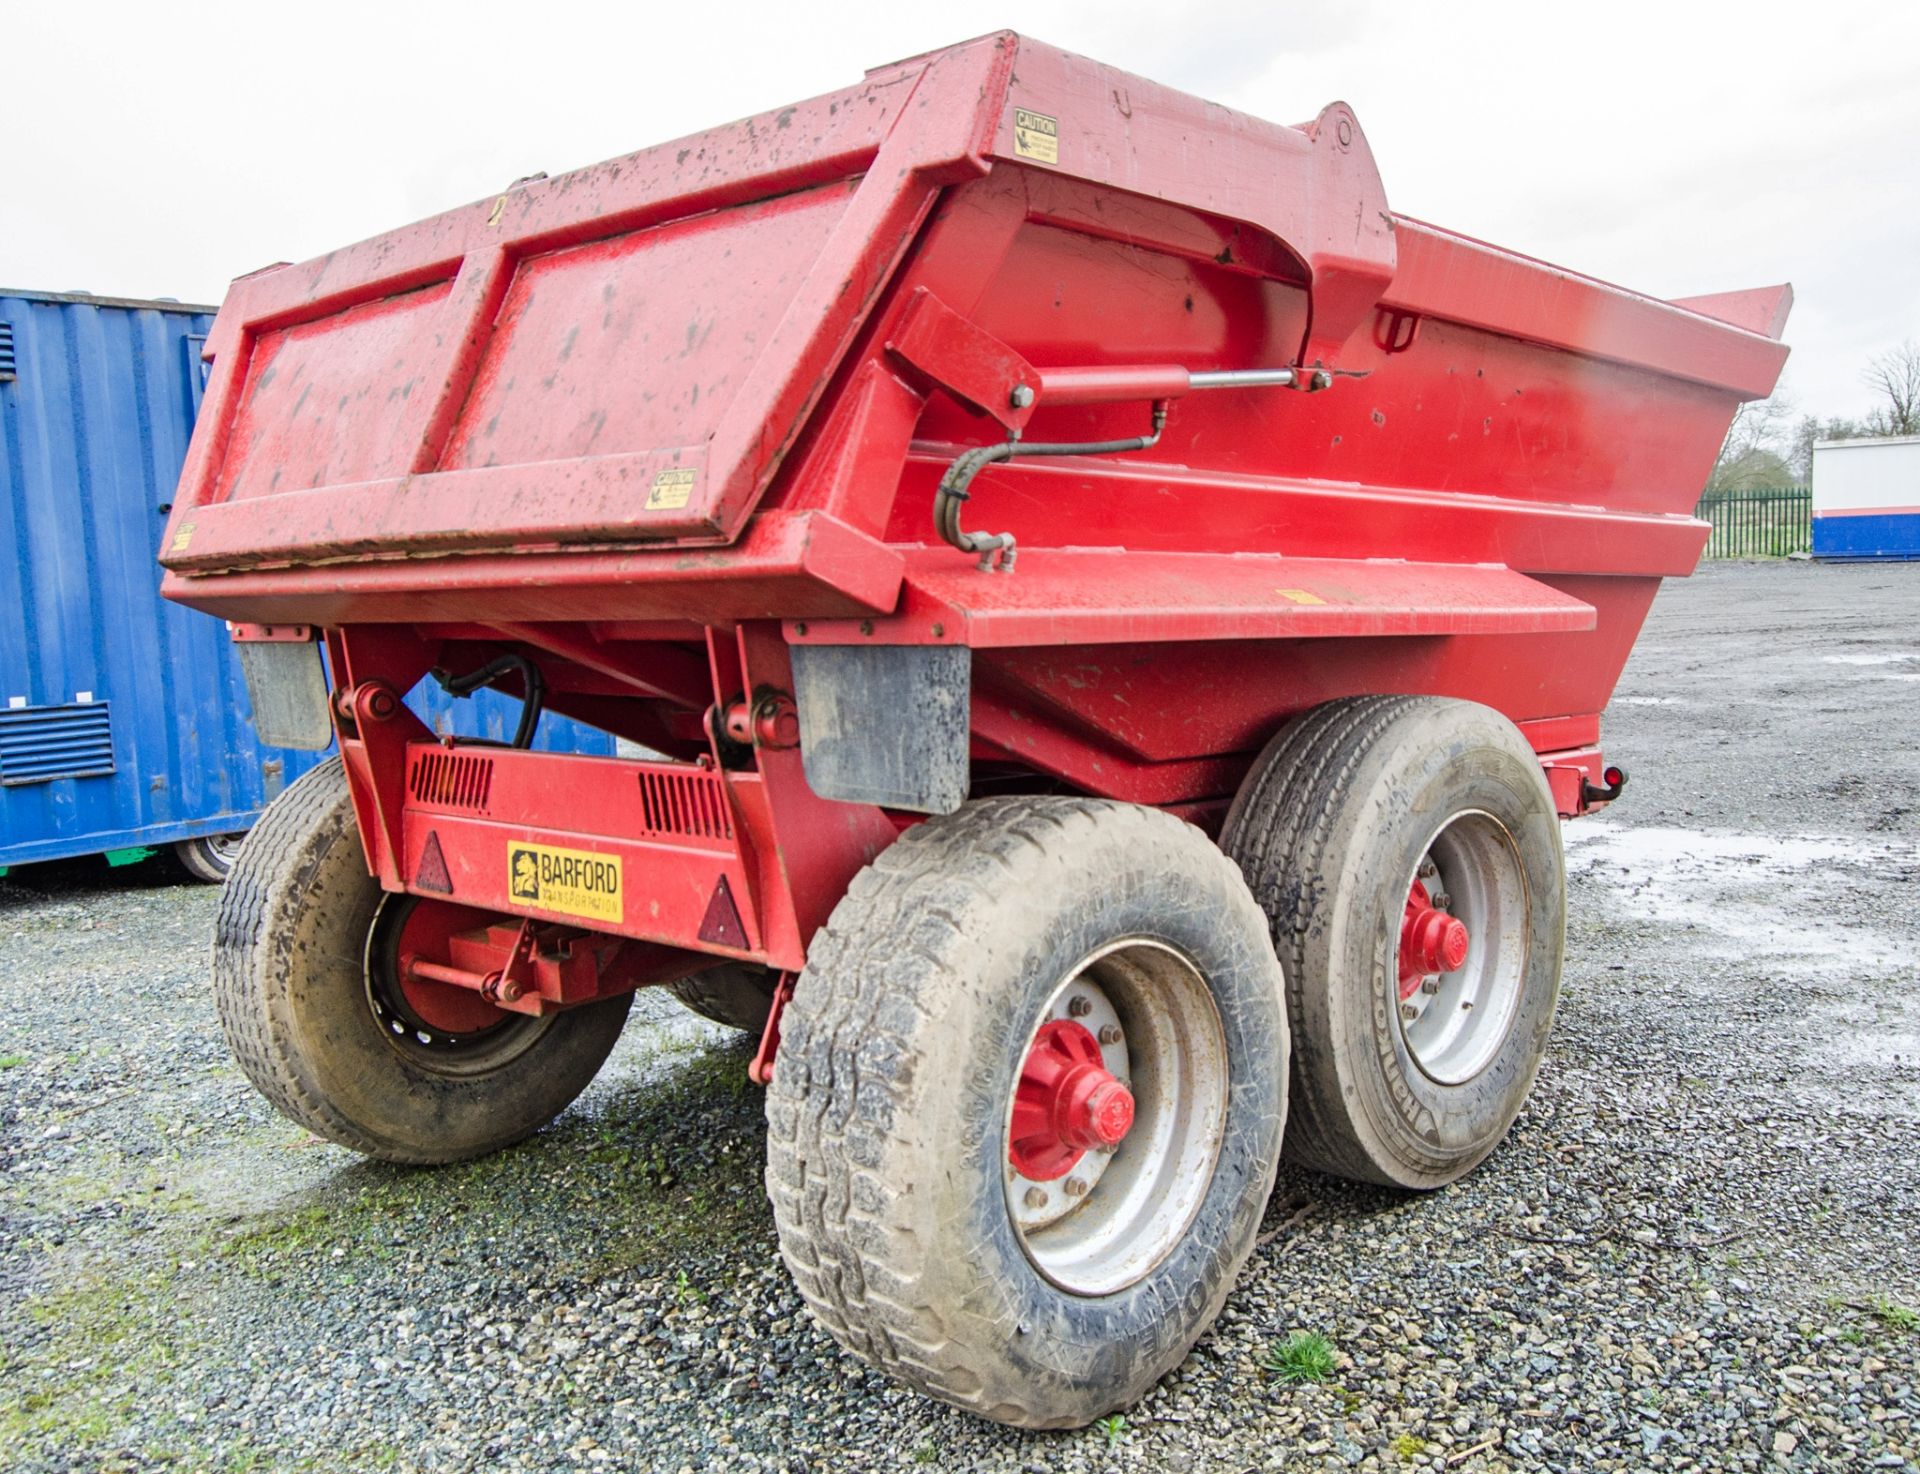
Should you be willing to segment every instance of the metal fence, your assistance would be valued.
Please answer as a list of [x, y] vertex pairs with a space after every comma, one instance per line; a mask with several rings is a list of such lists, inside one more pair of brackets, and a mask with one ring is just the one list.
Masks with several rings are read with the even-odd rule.
[[1695, 507], [1695, 515], [1711, 524], [1712, 532], [1703, 557], [1709, 559], [1728, 559], [1781, 557], [1811, 550], [1811, 489], [1806, 487], [1782, 488], [1706, 494]]

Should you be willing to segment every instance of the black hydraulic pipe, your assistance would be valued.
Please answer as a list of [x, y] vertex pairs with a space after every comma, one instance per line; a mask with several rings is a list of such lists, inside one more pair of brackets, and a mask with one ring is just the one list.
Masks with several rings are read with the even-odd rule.
[[462, 676], [451, 676], [436, 667], [431, 673], [436, 682], [451, 696], [464, 699], [480, 688], [493, 685], [504, 675], [519, 674], [523, 689], [522, 709], [511, 746], [519, 750], [530, 747], [544, 704], [544, 680], [537, 666], [524, 655], [509, 652]]
[[979, 554], [981, 571], [992, 571], [997, 551], [999, 571], [1012, 572], [1017, 554], [1013, 533], [992, 534], [963, 531], [959, 522], [972, 480], [987, 466], [1021, 456], [1064, 456], [1120, 454], [1152, 448], [1161, 437], [1168, 417], [1167, 400], [1153, 403], [1151, 434], [1127, 439], [1093, 442], [1026, 443], [1014, 438], [991, 446], [977, 447], [962, 454], [950, 464], [937, 489], [934, 505], [934, 521], [941, 538], [965, 553]]

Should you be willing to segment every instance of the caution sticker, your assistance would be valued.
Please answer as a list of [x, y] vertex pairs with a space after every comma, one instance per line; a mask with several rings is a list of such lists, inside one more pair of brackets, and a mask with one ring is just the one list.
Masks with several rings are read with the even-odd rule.
[[507, 847], [509, 894], [515, 902], [553, 912], [601, 921], [618, 922], [623, 921], [622, 857], [509, 840]]
[[1015, 149], [1018, 156], [1049, 164], [1057, 164], [1059, 160], [1059, 135], [1058, 118], [1016, 107], [1014, 115]]
[[196, 527], [195, 523], [189, 522], [182, 525], [172, 538], [171, 551], [176, 553], [187, 550], [193, 537]]
[[689, 502], [695, 481], [695, 470], [691, 467], [670, 467], [660, 471], [653, 480], [645, 506], [647, 510], [674, 510], [684, 508]]
[[1281, 588], [1275, 591], [1279, 596], [1297, 605], [1323, 605], [1326, 601], [1322, 598], [1306, 590]]

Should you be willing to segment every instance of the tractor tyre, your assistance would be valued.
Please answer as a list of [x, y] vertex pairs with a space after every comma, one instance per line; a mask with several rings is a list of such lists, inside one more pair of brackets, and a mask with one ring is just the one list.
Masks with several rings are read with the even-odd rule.
[[1542, 1060], [1558, 997], [1564, 947], [1565, 881], [1556, 810], [1539, 762], [1513, 723], [1491, 709], [1464, 701], [1392, 695], [1342, 700], [1306, 712], [1282, 730], [1257, 760], [1230, 811], [1221, 838], [1267, 915], [1285, 976], [1294, 1054], [1287, 1158], [1345, 1178], [1413, 1189], [1436, 1189], [1471, 1171], [1504, 1138], [1526, 1099]]
[[441, 904], [385, 893], [368, 874], [343, 768], [337, 756], [319, 765], [276, 798], [241, 847], [218, 910], [213, 965], [216, 1002], [230, 1047], [252, 1084], [287, 1117], [316, 1134], [383, 1161], [435, 1165], [481, 1155], [522, 1139], [558, 1115], [592, 1079], [617, 1040], [632, 1000], [627, 994], [536, 1017], [503, 1011], [474, 993], [440, 984], [448, 996], [431, 1005], [394, 979], [398, 939], [416, 912]]
[[689, 1010], [717, 1024], [757, 1035], [764, 1030], [780, 974], [772, 970], [743, 963], [725, 963], [667, 984], [668, 991]]
[[1182, 1358], [1217, 1315], [1252, 1247], [1276, 1171], [1285, 1116], [1288, 1043], [1281, 980], [1263, 918], [1236, 869], [1200, 831], [1157, 810], [1075, 797], [986, 799], [910, 829], [859, 875], [819, 935], [785, 1013], [767, 1104], [770, 1137], [767, 1178], [784, 1257], [812, 1311], [843, 1347], [916, 1388], [983, 1417], [1030, 1428], [1076, 1427], [1137, 1399]]

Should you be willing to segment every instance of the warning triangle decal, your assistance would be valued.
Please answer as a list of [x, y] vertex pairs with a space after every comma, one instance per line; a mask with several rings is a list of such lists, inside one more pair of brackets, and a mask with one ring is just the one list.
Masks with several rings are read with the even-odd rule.
[[436, 832], [430, 832], [415, 870], [413, 883], [416, 888], [449, 896], [453, 889], [449, 872]]
[[698, 935], [700, 941], [738, 949], [747, 949], [748, 941], [726, 877], [722, 874], [711, 896]]

